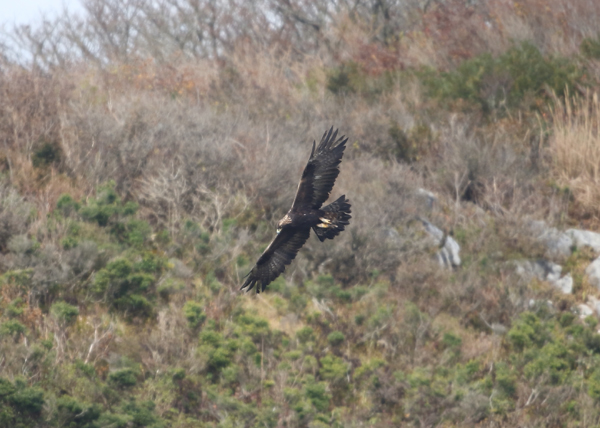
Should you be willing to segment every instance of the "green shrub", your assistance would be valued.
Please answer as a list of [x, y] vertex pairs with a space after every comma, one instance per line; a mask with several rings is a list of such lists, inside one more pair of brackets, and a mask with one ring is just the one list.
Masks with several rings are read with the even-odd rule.
[[587, 383], [588, 385], [588, 392], [589, 396], [595, 400], [600, 401], [600, 368], [596, 368], [592, 373], [589, 378]]
[[363, 74], [356, 63], [349, 62], [344, 64], [343, 64], [330, 72], [328, 77], [326, 86], [329, 91], [336, 95], [345, 95], [358, 92], [364, 85], [365, 78]]
[[160, 422], [154, 412], [156, 406], [153, 402], [149, 401], [142, 402], [141, 404], [131, 401], [122, 407], [123, 412], [131, 417], [131, 425], [134, 427], [150, 427], [157, 428], [165, 426]]
[[206, 314], [204, 313], [203, 306], [198, 303], [194, 301], [188, 301], [184, 304], [183, 311], [186, 318], [188, 322], [189, 327], [194, 330], [200, 327], [204, 322], [206, 318]]
[[564, 328], [570, 326], [576, 318], [576, 315], [570, 312], [566, 312], [562, 314], [561, 315], [559, 321], [560, 325]]
[[14, 411], [8, 406], [4, 406], [0, 407], [0, 426], [4, 426], [7, 427], [12, 426], [10, 425], [14, 423], [15, 416]]
[[372, 373], [379, 368], [386, 366], [386, 361], [382, 359], [378, 358], [374, 358], [368, 361], [362, 362], [362, 365], [355, 370], [354, 374], [354, 378], [358, 380], [364, 378]]
[[95, 291], [98, 293], [107, 293], [112, 294], [113, 289], [117, 288], [119, 282], [130, 275], [133, 270], [133, 264], [128, 260], [124, 258], [121, 258], [108, 263], [106, 267], [97, 273], [94, 280]]
[[85, 206], [80, 209], [80, 213], [83, 219], [91, 222], [95, 222], [100, 226], [107, 226], [110, 220], [118, 211], [118, 207], [120, 200], [114, 189], [114, 184], [110, 184], [99, 189], [98, 193], [96, 198], [91, 198]]
[[456, 382], [460, 385], [464, 385], [474, 380], [481, 368], [478, 360], [472, 360], [465, 364], [457, 364], [455, 374], [455, 378]]
[[62, 156], [62, 151], [60, 147], [59, 143], [53, 142], [41, 142], [34, 151], [32, 157], [32, 165], [36, 168], [43, 168], [47, 167], [51, 165], [57, 165], [60, 163]]
[[511, 48], [495, 59], [488, 53], [463, 61], [454, 71], [438, 73], [432, 70], [423, 70], [417, 74], [432, 96], [452, 100], [464, 100], [472, 104], [478, 104], [485, 112], [505, 105], [509, 107], [519, 107], [523, 102], [527, 103], [526, 108], [537, 107], [536, 99], [548, 100], [550, 96], [546, 88], [562, 96], [566, 90], [572, 92], [575, 86], [582, 82], [583, 71], [576, 63], [565, 58], [545, 56], [531, 43], [525, 42]]
[[65, 325], [69, 325], [73, 323], [76, 319], [79, 314], [79, 309], [75, 306], [69, 304], [63, 301], [55, 302], [51, 307], [50, 312], [57, 320], [60, 324]]
[[152, 230], [150, 226], [146, 221], [135, 219], [131, 219], [126, 223], [124, 236], [121, 239], [129, 245], [140, 248], [144, 245], [152, 233]]
[[417, 388], [425, 386], [429, 386], [431, 382], [431, 375], [430, 371], [423, 367], [416, 367], [407, 377], [407, 381], [411, 388]]
[[[84, 220], [97, 223], [101, 227], [111, 226], [111, 232], [121, 238], [126, 240], [128, 236], [127, 227], [122, 222], [124, 218], [134, 215], [138, 209], [138, 205], [134, 202], [122, 202], [114, 188], [115, 186], [114, 182], [110, 182], [98, 188], [96, 198], [90, 198], [85, 206], [80, 208], [79, 213]], [[141, 228], [144, 232], [148, 229], [135, 223], [130, 226], [130, 228], [134, 235], [133, 240], [139, 239], [140, 232], [136, 230]]]
[[216, 382], [223, 369], [229, 366], [233, 363], [233, 356], [240, 346], [239, 340], [231, 339], [225, 339], [221, 333], [208, 329], [204, 329], [199, 336], [199, 345], [198, 352], [204, 355], [207, 359], [207, 371], [212, 380]]
[[302, 328], [296, 332], [296, 336], [300, 343], [304, 344], [310, 341], [314, 341], [314, 330], [310, 327], [307, 326]]
[[177, 368], [172, 370], [172, 380], [175, 382], [179, 382], [186, 378], [186, 373], [185, 369], [181, 368]]
[[297, 290], [294, 290], [289, 300], [289, 304], [288, 306], [290, 311], [294, 313], [299, 314], [304, 310], [307, 305], [308, 301], [306, 296], [301, 293]]
[[442, 340], [443, 345], [447, 348], [451, 348], [458, 349], [460, 348], [462, 343], [462, 339], [459, 337], [451, 333], [444, 333]]
[[34, 418], [40, 415], [44, 404], [44, 394], [42, 390], [38, 388], [30, 388], [26, 387], [24, 388], [20, 388], [8, 397], [8, 401], [14, 408], [17, 412], [24, 416]]
[[363, 325], [366, 318], [366, 315], [362, 314], [358, 314], [354, 316], [354, 321], [357, 326], [361, 326]]
[[[331, 275], [320, 275], [315, 282], [309, 281], [305, 284], [309, 293], [318, 299], [329, 298], [333, 300], [348, 303], [352, 301], [352, 293], [349, 291], [341, 289], [338, 285], [335, 284], [334, 279]], [[304, 302], [300, 309], [304, 309], [306, 302]]]
[[205, 255], [209, 253], [210, 253], [210, 235], [208, 232], [204, 231], [199, 235], [199, 239], [197, 243], [195, 245], [195, 250], [201, 255]]
[[112, 302], [112, 306], [118, 311], [128, 318], [136, 318], [147, 319], [154, 316], [154, 306], [145, 296], [138, 294], [133, 294], [133, 293], [114, 299]]
[[152, 253], [147, 252], [142, 255], [141, 261], [137, 262], [134, 266], [135, 269], [140, 271], [146, 273], [154, 275], [161, 275], [167, 265], [167, 260], [156, 255]]
[[168, 278], [163, 281], [158, 286], [156, 290], [161, 299], [167, 302], [175, 295], [184, 290], [185, 290], [186, 286], [184, 282], [174, 278]]
[[113, 372], [109, 374], [108, 379], [111, 384], [118, 388], [123, 389], [132, 387], [137, 384], [137, 380], [138, 372], [131, 368], [125, 368]]
[[232, 356], [230, 351], [225, 348], [219, 347], [209, 352], [208, 359], [208, 371], [212, 374], [218, 374], [223, 369], [229, 366], [232, 362]]
[[62, 246], [64, 250], [68, 250], [74, 248], [79, 244], [79, 240], [76, 238], [71, 236], [67, 236], [61, 240], [61, 246]]
[[239, 383], [240, 379], [239, 377], [240, 373], [240, 367], [236, 365], [229, 365], [221, 371], [221, 375], [223, 380], [223, 383], [228, 386], [231, 386], [235, 384]]
[[515, 374], [511, 371], [509, 366], [504, 362], [500, 362], [495, 365], [495, 369], [496, 385], [500, 392], [508, 397], [514, 397], [516, 394], [516, 384], [517, 378]]
[[394, 86], [405, 74], [397, 71], [388, 71], [377, 75], [371, 74], [364, 70], [361, 66], [362, 65], [352, 61], [348, 61], [328, 71], [327, 76], [326, 88], [333, 94], [339, 96], [358, 95], [370, 101], [376, 100], [381, 95]]
[[90, 404], [81, 403], [71, 396], [62, 396], [57, 399], [55, 413], [52, 418], [55, 425], [60, 427], [71, 428], [92, 428], [97, 425], [93, 423], [101, 416], [101, 410], [98, 404], [88, 405]]
[[327, 339], [330, 345], [336, 347], [340, 345], [344, 342], [345, 338], [344, 334], [342, 332], [338, 331], [334, 331], [328, 335]]
[[5, 336], [12, 336], [16, 341], [21, 335], [25, 335], [27, 331], [26, 327], [17, 320], [9, 320], [0, 324], [0, 337]]
[[219, 333], [215, 331], [211, 330], [203, 330], [199, 336], [199, 340], [200, 344], [204, 345], [208, 345], [215, 348], [219, 347], [223, 344], [224, 340], [223, 336]]
[[530, 352], [527, 358], [532, 360], [526, 364], [523, 371], [528, 378], [535, 380], [545, 375], [549, 383], [556, 385], [563, 384], [571, 372], [575, 365], [575, 359], [570, 350], [561, 343], [548, 343], [537, 352]]
[[327, 392], [326, 384], [322, 382], [308, 382], [304, 387], [304, 394], [309, 401], [310, 401], [317, 411], [324, 412], [328, 410], [331, 397]]
[[62, 194], [59, 198], [57, 202], [56, 208], [59, 213], [65, 218], [76, 212], [80, 209], [80, 204], [74, 200], [71, 196], [67, 194]]
[[580, 48], [581, 53], [587, 58], [592, 59], [600, 59], [600, 34], [595, 38], [584, 38], [581, 43]]
[[154, 315], [154, 302], [156, 295], [155, 284], [156, 280], [153, 274], [144, 272], [148, 271], [152, 272], [162, 270], [155, 257], [144, 257], [141, 262], [134, 264], [127, 259], [122, 258], [109, 262], [104, 269], [99, 270], [94, 278], [93, 290], [98, 296], [103, 296], [109, 307], [130, 317], [148, 318]]
[[256, 345], [250, 340], [243, 340], [240, 348], [244, 353], [245, 354], [249, 356], [255, 355], [258, 351], [258, 349]]
[[23, 313], [24, 312], [23, 301], [21, 298], [16, 298], [7, 306], [5, 310], [5, 314], [10, 318], [16, 318], [20, 317]]
[[381, 306], [377, 308], [376, 312], [368, 319], [368, 327], [371, 329], [375, 329], [381, 327], [386, 324], [392, 315], [392, 311], [390, 308]]
[[332, 355], [328, 354], [320, 360], [321, 366], [319, 373], [321, 378], [335, 384], [335, 383], [346, 382], [349, 370], [349, 366], [342, 359]]
[[132, 422], [132, 418], [128, 415], [118, 414], [113, 414], [103, 413], [98, 421], [98, 425], [102, 427], [128, 428], [133, 426]]
[[240, 316], [237, 320], [241, 327], [242, 333], [250, 337], [257, 343], [270, 335], [270, 329], [268, 321], [266, 319], [246, 314]]
[[508, 333], [509, 340], [513, 347], [518, 351], [522, 351], [526, 348], [532, 346], [541, 346], [546, 340], [548, 336], [544, 327], [536, 315], [530, 312], [524, 312], [514, 324]]

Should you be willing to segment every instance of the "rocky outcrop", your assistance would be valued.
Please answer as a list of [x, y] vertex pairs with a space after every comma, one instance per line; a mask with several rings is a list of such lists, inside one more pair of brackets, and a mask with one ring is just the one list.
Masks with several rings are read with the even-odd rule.
[[515, 262], [516, 267], [515, 272], [526, 281], [530, 281], [535, 278], [541, 281], [547, 281], [565, 294], [571, 294], [573, 290], [573, 280], [570, 274], [561, 277], [562, 267], [555, 263], [544, 260], [530, 261], [524, 260]]
[[427, 220], [420, 218], [420, 220], [423, 225], [425, 230], [428, 234], [440, 248], [436, 254], [436, 258], [441, 266], [444, 267], [451, 268], [460, 266], [461, 262], [460, 255], [460, 245], [450, 236], [445, 233]]
[[592, 262], [586, 269], [585, 272], [588, 280], [590, 284], [600, 290], [600, 257]]

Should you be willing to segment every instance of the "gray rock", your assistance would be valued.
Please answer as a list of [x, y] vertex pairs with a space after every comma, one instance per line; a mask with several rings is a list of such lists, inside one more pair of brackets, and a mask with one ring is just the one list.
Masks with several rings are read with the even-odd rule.
[[428, 234], [434, 238], [440, 243], [441, 243], [441, 241], [444, 237], [444, 232], [428, 221], [424, 219], [421, 218], [420, 220]]
[[429, 210], [433, 209], [434, 205], [437, 201], [437, 196], [433, 193], [432, 192], [422, 188], [418, 188], [415, 192], [416, 196], [422, 199], [425, 204], [426, 208], [430, 209]]
[[527, 225], [537, 240], [543, 243], [547, 249], [547, 257], [553, 257], [562, 256], [566, 257], [570, 255], [572, 246], [583, 247], [590, 247], [596, 252], [600, 253], [600, 233], [585, 230], [575, 229], [569, 229], [564, 232], [552, 227], [548, 227], [544, 221], [532, 221]]
[[556, 287], [565, 294], [572, 294], [573, 290], [573, 279], [570, 273], [552, 283]]
[[494, 334], [499, 335], [504, 335], [508, 331], [507, 327], [500, 323], [492, 323], [490, 326], [491, 329]]
[[516, 273], [520, 276], [527, 280], [530, 280], [534, 278], [544, 281], [555, 281], [559, 279], [562, 271], [562, 267], [555, 263], [544, 260], [532, 261], [525, 260], [515, 262], [516, 266]]
[[561, 278], [562, 268], [561, 266], [555, 263], [544, 260], [539, 260], [537, 261], [520, 261], [516, 262], [516, 267], [515, 272], [525, 280], [529, 281], [536, 277], [539, 280], [548, 282], [566, 294], [571, 294], [573, 289], [573, 280], [570, 274], [568, 274]]
[[549, 228], [544, 221], [532, 221], [529, 225], [530, 229], [538, 241], [544, 244], [546, 248], [546, 257], [568, 257], [571, 253], [571, 248], [573, 245], [573, 240], [571, 236], [565, 232], [562, 232], [555, 228]]
[[569, 229], [564, 233], [572, 238], [574, 244], [578, 247], [588, 247], [592, 248], [596, 252], [600, 252], [600, 233], [593, 232], [584, 230], [573, 229]]
[[600, 316], [600, 300], [593, 296], [589, 296], [587, 301], [587, 305], [591, 307], [595, 312], [597, 316]]
[[550, 309], [554, 310], [554, 306], [552, 301], [550, 300], [540, 300], [530, 299], [528, 303], [529, 303], [529, 308], [533, 308], [541, 306], [545, 306]]
[[587, 304], [577, 304], [576, 309], [580, 318], [583, 319], [589, 316], [594, 314], [594, 310], [587, 305]]
[[586, 269], [585, 272], [587, 276], [589, 283], [594, 286], [600, 290], [600, 257], [592, 262]]
[[458, 243], [451, 237], [447, 236], [445, 242], [444, 246], [437, 252], [436, 257], [441, 266], [451, 267], [455, 267], [460, 266], [461, 262], [460, 255], [460, 247]]
[[546, 254], [551, 257], [555, 257], [559, 256], [568, 257], [571, 253], [571, 249], [573, 245], [573, 241], [571, 237], [566, 233], [562, 232], [555, 228], [550, 228], [539, 238], [545, 245], [547, 249]]
[[436, 258], [442, 267], [448, 267], [448, 268], [460, 266], [461, 262], [460, 255], [460, 245], [451, 237], [444, 234], [444, 232], [428, 221], [424, 219], [420, 219], [426, 231], [435, 241], [441, 248], [436, 254]]

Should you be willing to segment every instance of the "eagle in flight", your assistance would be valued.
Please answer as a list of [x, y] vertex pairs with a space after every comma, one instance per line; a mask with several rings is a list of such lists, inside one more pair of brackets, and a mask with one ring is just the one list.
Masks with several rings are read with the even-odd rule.
[[255, 265], [245, 278], [241, 290], [250, 291], [256, 286], [256, 293], [264, 291], [266, 287], [284, 271], [286, 265], [290, 264], [309, 237], [311, 227], [321, 242], [326, 239], [332, 239], [340, 233], [349, 223], [351, 210], [351, 206], [344, 195], [328, 205], [321, 207], [329, 196], [339, 172], [339, 168], [346, 145], [348, 139], [343, 136], [337, 139], [337, 129], [334, 133], [333, 128], [325, 132], [318, 146], [314, 142], [309, 160], [304, 170], [291, 208], [278, 224], [277, 235], [260, 257]]

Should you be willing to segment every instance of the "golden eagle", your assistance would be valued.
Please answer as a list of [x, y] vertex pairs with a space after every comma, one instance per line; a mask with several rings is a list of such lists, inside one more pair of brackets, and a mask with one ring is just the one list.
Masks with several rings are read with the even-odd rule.
[[329, 196], [339, 172], [338, 166], [341, 162], [347, 139], [342, 136], [336, 140], [338, 131], [333, 132], [333, 127], [325, 132], [318, 147], [314, 141], [309, 160], [303, 172], [292, 207], [278, 223], [277, 235], [260, 257], [255, 265], [246, 277], [241, 289], [247, 291], [252, 290], [256, 285], [256, 292], [264, 291], [267, 286], [285, 270], [285, 266], [291, 263], [299, 250], [307, 240], [312, 228], [321, 242], [327, 239], [332, 239], [340, 233], [349, 223], [351, 210], [351, 206], [344, 195], [325, 207], [321, 207]]

